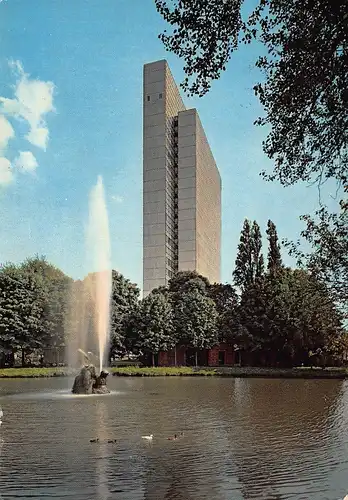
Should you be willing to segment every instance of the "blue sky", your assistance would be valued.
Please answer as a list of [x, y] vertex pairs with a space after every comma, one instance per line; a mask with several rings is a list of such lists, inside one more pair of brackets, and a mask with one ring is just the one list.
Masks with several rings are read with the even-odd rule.
[[[99, 174], [103, 176], [109, 213], [113, 267], [141, 286], [142, 276], [142, 67], [145, 62], [166, 58], [178, 83], [183, 79], [182, 61], [165, 51], [157, 36], [165, 26], [155, 9], [153, 0], [3, 0], [0, 5], [0, 117], [0, 210], [0, 262], [13, 261], [18, 262], [37, 253], [46, 255], [49, 260], [75, 278], [81, 278], [88, 272], [85, 255], [85, 231], [88, 214], [88, 195]], [[261, 110], [251, 88], [259, 76], [253, 65], [258, 48], [248, 46], [234, 56], [221, 80], [214, 83], [211, 92], [202, 99], [185, 99], [186, 107], [197, 107], [222, 177], [223, 193], [222, 281], [230, 281], [243, 218], [256, 219], [264, 231], [269, 217], [276, 223], [280, 237], [296, 238], [303, 225], [297, 220], [300, 214], [313, 211], [318, 201], [318, 190], [301, 185], [289, 188], [263, 181], [258, 172], [273, 165], [262, 153], [261, 144], [265, 131], [252, 125]]]

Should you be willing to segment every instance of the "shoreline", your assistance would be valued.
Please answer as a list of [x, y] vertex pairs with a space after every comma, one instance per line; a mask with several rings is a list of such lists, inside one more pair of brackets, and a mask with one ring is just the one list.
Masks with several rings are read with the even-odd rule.
[[[235, 367], [145, 367], [127, 366], [129, 367], [112, 367], [108, 369], [110, 376], [127, 377], [173, 377], [188, 376], [211, 377], [250, 378], [321, 379], [348, 379], [348, 368], [341, 368], [329, 367], [324, 369], [320, 368], [297, 367], [288, 369], [276, 368]], [[0, 379], [36, 378], [73, 377], [77, 373], [64, 367], [55, 368], [50, 366], [49, 368], [8, 368], [0, 369]]]

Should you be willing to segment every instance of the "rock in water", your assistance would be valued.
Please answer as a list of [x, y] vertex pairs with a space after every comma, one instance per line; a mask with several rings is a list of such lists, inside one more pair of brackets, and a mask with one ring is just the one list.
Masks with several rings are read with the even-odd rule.
[[95, 394], [106, 394], [110, 393], [110, 392], [106, 385], [106, 379], [108, 375], [108, 372], [104, 371], [102, 371], [99, 377], [97, 377], [95, 382], [92, 388], [92, 393]]
[[95, 366], [90, 364], [91, 365], [86, 365], [81, 369], [80, 374], [76, 376], [73, 384], [72, 393], [77, 394], [105, 394], [110, 393], [106, 385], [106, 379], [108, 375], [108, 372], [102, 371], [99, 376], [97, 376]]

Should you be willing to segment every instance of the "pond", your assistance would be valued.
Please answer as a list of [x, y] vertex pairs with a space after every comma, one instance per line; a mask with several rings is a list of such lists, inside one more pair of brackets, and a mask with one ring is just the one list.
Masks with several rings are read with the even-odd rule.
[[[110, 377], [109, 384], [112, 394], [105, 396], [74, 396], [68, 393], [73, 381], [65, 378], [0, 380], [0, 403], [4, 412], [3, 424], [0, 428], [0, 498], [60, 499], [179, 500], [302, 499], [341, 500], [348, 492], [348, 382], [336, 380], [293, 380], [210, 378], [124, 378]], [[172, 441], [166, 438], [184, 431], [184, 436]], [[148, 442], [140, 437], [153, 433], [153, 442]], [[94, 438], [99, 438], [99, 443], [90, 443]], [[114, 438], [116, 443], [107, 443]]]

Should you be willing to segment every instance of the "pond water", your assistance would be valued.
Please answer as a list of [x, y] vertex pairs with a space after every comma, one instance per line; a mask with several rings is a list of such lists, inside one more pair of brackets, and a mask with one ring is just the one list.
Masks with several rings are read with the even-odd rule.
[[[3, 424], [0, 428], [0, 499], [72, 499], [163, 500], [318, 499], [333, 500], [342, 499], [348, 492], [348, 382], [335, 380], [291, 380], [208, 378], [109, 378], [110, 395], [75, 397], [68, 393], [73, 381], [64, 378], [52, 379], [0, 380], [0, 403], [4, 412]], [[173, 442], [166, 438], [182, 431], [184, 436]], [[153, 442], [142, 440], [140, 436], [154, 433]], [[100, 443], [89, 443], [92, 438], [99, 438]], [[107, 439], [117, 439], [116, 443], [107, 443]]]

